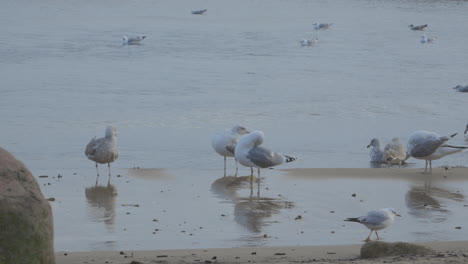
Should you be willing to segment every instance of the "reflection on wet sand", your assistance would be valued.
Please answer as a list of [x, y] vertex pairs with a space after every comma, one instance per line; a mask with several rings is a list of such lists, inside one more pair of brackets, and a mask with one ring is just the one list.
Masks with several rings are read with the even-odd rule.
[[85, 193], [87, 201], [88, 202], [90, 211], [89, 216], [90, 220], [96, 222], [104, 222], [109, 229], [113, 230], [115, 222], [115, 208], [117, 193], [116, 188], [112, 185], [108, 185], [106, 186], [96, 186], [90, 187], [85, 189]]
[[447, 199], [458, 202], [464, 202], [464, 195], [460, 193], [448, 190], [438, 187], [432, 187], [428, 188], [429, 185], [426, 182], [424, 187], [418, 186], [412, 186], [406, 195], [406, 204], [409, 209], [409, 214], [419, 218], [424, 218], [429, 220], [432, 222], [442, 222], [447, 220], [447, 215], [450, 211], [446, 208], [449, 208], [436, 198]]
[[[254, 240], [254, 244], [264, 236], [259, 236], [263, 227], [275, 222], [266, 220], [273, 215], [281, 213], [281, 209], [289, 209], [294, 207], [294, 203], [285, 200], [260, 196], [259, 191], [254, 197], [253, 182], [250, 176], [240, 177], [227, 176], [218, 179], [212, 184], [211, 189], [220, 199], [227, 199], [234, 203], [234, 218], [237, 223], [247, 228], [250, 232], [255, 233]], [[250, 192], [250, 195], [246, 197], [240, 197], [238, 191], [244, 188], [249, 188]]]

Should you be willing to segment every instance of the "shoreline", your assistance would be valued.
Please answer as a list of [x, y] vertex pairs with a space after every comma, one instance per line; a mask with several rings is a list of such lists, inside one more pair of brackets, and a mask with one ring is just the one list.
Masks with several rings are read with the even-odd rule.
[[190, 249], [164, 250], [154, 250], [134, 251], [130, 250], [122, 251], [102, 251], [80, 252], [56, 252], [56, 264], [107, 263], [119, 264], [142, 263], [222, 263], [290, 263], [294, 262], [311, 263], [329, 262], [336, 263], [385, 263], [390, 261], [400, 263], [444, 263], [448, 260], [452, 263], [464, 263], [468, 261], [468, 241], [450, 241], [446, 242], [431, 242], [413, 243], [415, 244], [429, 247], [435, 250], [438, 254], [430, 256], [393, 256], [375, 259], [359, 259], [361, 244], [338, 245], [304, 246], [268, 247], [228, 248]]

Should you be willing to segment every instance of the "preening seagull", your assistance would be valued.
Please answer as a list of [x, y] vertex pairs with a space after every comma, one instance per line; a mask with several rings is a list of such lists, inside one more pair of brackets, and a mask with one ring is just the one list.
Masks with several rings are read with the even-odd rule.
[[459, 92], [468, 92], [468, 85], [464, 86], [460, 85], [458, 85], [452, 89], [455, 89]]
[[99, 174], [98, 163], [103, 164], [108, 163], [109, 176], [108, 185], [110, 182], [111, 173], [110, 170], [110, 163], [114, 162], [118, 157], [119, 154], [117, 149], [117, 145], [116, 128], [112, 126], [108, 126], [105, 131], [105, 137], [96, 139], [95, 137], [88, 143], [85, 150], [85, 154], [87, 158], [95, 162], [96, 164], [97, 175], [96, 184], [97, 185]]
[[303, 39], [300, 41], [301, 46], [311, 46], [315, 45], [318, 41], [318, 38], [316, 38], [311, 40]]
[[[432, 132], [424, 131], [414, 131], [408, 139], [407, 146], [408, 153], [414, 158], [426, 161], [424, 173], [432, 174], [432, 160], [436, 160], [441, 158], [447, 155], [452, 154], [459, 152], [468, 147], [463, 147], [448, 145], [444, 143], [454, 137], [457, 133], [453, 134], [449, 136], [441, 136], [436, 133]], [[429, 173], [427, 169], [429, 163]]]
[[235, 151], [235, 156], [239, 163], [243, 165], [252, 169], [254, 167], [258, 169], [258, 179], [260, 179], [260, 168], [267, 168], [275, 166], [296, 160], [295, 158], [277, 153], [265, 148], [260, 146], [264, 140], [264, 133], [261, 131], [254, 131], [250, 133], [241, 137], [238, 142]]
[[383, 152], [383, 161], [390, 165], [391, 164], [397, 164], [400, 166], [407, 158], [407, 153], [406, 148], [402, 143], [399, 138], [393, 138], [391, 142], [386, 145]]
[[423, 25], [415, 26], [412, 24], [408, 26], [411, 30], [415, 30], [420, 31], [424, 30], [428, 25], [428, 24]]
[[392, 224], [393, 224], [395, 216], [401, 216], [392, 208], [382, 208], [384, 209], [371, 210], [364, 216], [357, 217], [353, 218], [348, 218], [344, 220], [347, 221], [361, 223], [371, 230], [370, 235], [363, 241], [366, 242], [370, 241], [371, 233], [374, 231], [377, 237], [377, 240], [380, 240], [377, 231], [386, 228]]
[[146, 36], [139, 36], [128, 38], [127, 36], [123, 36], [122, 41], [123, 39], [123, 45], [132, 45], [139, 44], [142, 40], [146, 38]]
[[[224, 176], [226, 176], [226, 157], [235, 157], [235, 149], [240, 136], [250, 133], [245, 127], [239, 126], [235, 126], [230, 130], [224, 131], [216, 134], [212, 137], [211, 144], [214, 150], [220, 155], [224, 157]], [[236, 162], [236, 172], [235, 177], [238, 173], [238, 168], [237, 161], [235, 158]]]
[[316, 30], [325, 30], [330, 28], [333, 24], [334, 23], [313, 23], [315, 31]]

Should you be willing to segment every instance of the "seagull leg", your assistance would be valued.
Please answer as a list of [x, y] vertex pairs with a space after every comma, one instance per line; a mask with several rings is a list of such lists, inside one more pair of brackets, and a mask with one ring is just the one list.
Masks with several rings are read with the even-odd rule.
[[237, 177], [238, 173], [238, 163], [236, 158], [235, 157], [236, 170], [235, 177]]
[[98, 180], [99, 176], [98, 165], [96, 161], [96, 166], [97, 174], [95, 186], [99, 185], [98, 184]]
[[110, 168], [110, 163], [108, 163], [109, 178], [108, 179], [108, 187], [110, 184], [111, 173]]
[[426, 159], [425, 164], [425, 169], [423, 173], [423, 174], [427, 174], [428, 161]]
[[429, 165], [430, 171], [429, 169], [429, 174], [432, 174], [432, 160], [429, 160]]
[[226, 156], [224, 156], [224, 177], [226, 177]]
[[364, 242], [368, 242], [372, 240], [370, 238], [373, 231], [372, 229], [368, 237], [364, 240], [362, 241]]
[[257, 195], [259, 199], [260, 197], [260, 168], [258, 168], [258, 177], [257, 181], [258, 185], [258, 190]]
[[376, 230], [374, 230], [375, 233], [377, 237], [377, 240], [381, 240], [380, 239]]

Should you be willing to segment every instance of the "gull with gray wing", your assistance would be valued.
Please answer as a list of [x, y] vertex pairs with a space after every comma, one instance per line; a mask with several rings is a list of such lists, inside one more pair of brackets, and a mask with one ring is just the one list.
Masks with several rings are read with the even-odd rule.
[[108, 184], [110, 184], [110, 179], [111, 175], [110, 168], [110, 163], [114, 162], [118, 157], [119, 154], [117, 149], [117, 145], [116, 128], [112, 126], [108, 126], [105, 131], [105, 137], [96, 139], [96, 137], [92, 138], [85, 148], [85, 154], [88, 158], [96, 163], [97, 176], [96, 181], [97, 186], [99, 174], [98, 164], [108, 164], [109, 177]]
[[377, 231], [386, 228], [394, 223], [395, 216], [401, 216], [392, 208], [382, 208], [384, 209], [370, 210], [366, 215], [358, 217], [348, 218], [344, 220], [347, 221], [361, 223], [371, 230], [370, 235], [363, 241], [369, 243], [372, 232], [376, 232], [377, 240], [380, 240]]
[[[226, 157], [235, 157], [235, 148], [240, 137], [240, 136], [250, 133], [245, 127], [240, 126], [236, 126], [232, 128], [232, 129], [217, 133], [212, 137], [211, 144], [214, 150], [220, 155], [224, 157], [224, 176], [226, 176]], [[236, 164], [236, 172], [235, 177], [238, 173], [237, 159], [235, 158]]]

